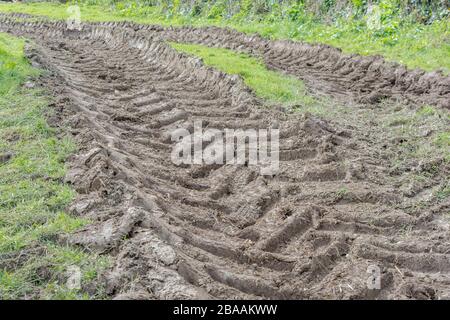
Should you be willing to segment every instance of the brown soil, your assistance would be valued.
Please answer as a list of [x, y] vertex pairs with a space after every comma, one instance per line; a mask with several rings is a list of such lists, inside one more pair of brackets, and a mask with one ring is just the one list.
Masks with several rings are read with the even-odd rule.
[[[81, 151], [69, 161], [70, 171], [66, 179], [79, 194], [71, 209], [72, 213], [93, 219], [94, 223], [74, 235], [61, 237], [62, 241], [114, 256], [114, 267], [103, 276], [109, 295], [114, 298], [183, 299], [215, 298], [324, 299], [392, 298], [437, 299], [450, 297], [450, 199], [437, 197], [434, 192], [448, 183], [449, 166], [443, 157], [430, 155], [421, 160], [409, 159], [397, 163], [406, 153], [403, 147], [409, 137], [398, 136], [396, 123], [386, 126], [386, 119], [413, 114], [417, 104], [424, 102], [449, 107], [449, 78], [436, 73], [412, 72], [376, 57], [345, 56], [334, 48], [278, 41], [274, 42], [217, 28], [195, 29], [190, 28], [172, 29], [111, 23], [88, 25], [80, 32], [66, 30], [65, 23], [19, 22], [1, 17], [0, 30], [33, 38], [35, 45], [28, 53], [33, 62], [52, 72], [41, 81], [56, 97], [56, 117], [49, 120], [56, 126], [69, 125]], [[313, 92], [330, 96], [340, 101], [350, 98], [356, 101], [379, 101], [379, 96], [415, 102], [408, 105], [392, 102], [382, 105], [348, 103], [346, 113], [329, 120], [306, 114], [295, 114], [266, 108], [239, 79], [206, 67], [197, 59], [178, 53], [159, 39], [195, 42], [238, 49], [262, 55], [269, 66], [295, 75], [305, 80]], [[280, 128], [280, 173], [273, 177], [261, 177], [259, 169], [249, 166], [177, 166], [172, 163], [170, 133], [180, 127], [191, 129], [195, 120], [201, 120], [212, 128]], [[381, 268], [381, 291], [367, 288], [368, 268], [373, 265]], [[430, 131], [448, 130], [448, 121], [417, 129], [429, 131], [414, 138], [418, 143], [427, 143]], [[413, 179], [417, 174], [426, 177], [419, 181]]]
[[226, 48], [258, 55], [262, 57], [268, 67], [303, 79], [314, 93], [331, 96], [345, 102], [353, 101], [367, 103], [376, 103], [386, 98], [393, 98], [405, 100], [409, 103], [438, 105], [450, 109], [450, 78], [439, 72], [425, 72], [421, 70], [408, 70], [403, 66], [396, 63], [386, 61], [380, 56], [371, 56], [367, 57], [343, 54], [339, 49], [324, 45], [314, 45], [287, 40], [281, 41], [271, 41], [256, 35], [248, 35], [229, 29], [223, 29], [215, 27], [195, 28], [190, 27], [166, 29], [158, 26], [136, 26], [124, 23], [130, 29], [137, 30], [141, 34], [150, 34], [154, 37], [159, 37], [164, 40], [193, 43]]

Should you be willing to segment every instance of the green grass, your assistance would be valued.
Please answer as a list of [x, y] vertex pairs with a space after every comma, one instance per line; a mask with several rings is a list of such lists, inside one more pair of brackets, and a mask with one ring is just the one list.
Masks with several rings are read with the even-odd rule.
[[[448, 179], [447, 185], [443, 186], [437, 193], [437, 197], [442, 200], [445, 200], [449, 198], [450, 196], [450, 179]], [[447, 213], [450, 215], [450, 212]]]
[[430, 106], [423, 106], [422, 108], [417, 111], [417, 116], [421, 117], [425, 117], [434, 116], [436, 113], [436, 109], [434, 107]]
[[26, 77], [38, 74], [37, 70], [33, 69], [27, 62], [23, 54], [24, 42], [11, 37], [1, 36], [0, 41], [0, 95], [5, 95], [12, 91], [16, 90], [19, 85], [24, 81]]
[[39, 71], [31, 67], [23, 55], [24, 40], [0, 33], [0, 155], [11, 154], [10, 160], [0, 164], [0, 299], [44, 298], [87, 298], [86, 294], [79, 290], [68, 290], [64, 281], [67, 268], [71, 266], [79, 266], [84, 281], [93, 281], [92, 274], [107, 266], [107, 259], [84, 253], [80, 249], [59, 245], [56, 240], [59, 234], [72, 232], [87, 224], [88, 220], [72, 217], [63, 211], [74, 198], [74, 191], [67, 185], [61, 182], [66, 172], [64, 161], [76, 148], [71, 138], [57, 137], [55, 130], [48, 126], [45, 115], [52, 111], [48, 108], [49, 99], [42, 90], [22, 87], [24, 82], [38, 75]]
[[385, 130], [393, 136], [401, 137], [406, 141], [400, 144], [400, 150], [398, 162], [400, 164], [406, 161], [414, 160], [417, 162], [424, 161], [428, 161], [434, 158], [441, 158], [450, 163], [450, 133], [448, 130], [450, 118], [449, 110], [436, 108], [429, 106], [424, 106], [416, 111], [407, 109], [398, 111], [397, 115], [390, 114], [386, 117], [381, 119], [384, 123]]
[[239, 24], [233, 27], [247, 33], [260, 33], [264, 36], [275, 39], [293, 39], [313, 43], [324, 43], [340, 48], [346, 53], [355, 53], [363, 55], [382, 55], [388, 60], [398, 62], [412, 68], [419, 68], [429, 71], [441, 69], [448, 74], [450, 70], [450, 24], [448, 20], [442, 20], [429, 25], [408, 24], [401, 27], [393, 34], [379, 36], [367, 31], [363, 26], [359, 27], [357, 23], [347, 24], [343, 22], [336, 25], [327, 25], [309, 21], [302, 25], [290, 22]]
[[[171, 24], [168, 20], [156, 14], [156, 10], [149, 8], [149, 16], [147, 17], [133, 15], [124, 13], [119, 10], [115, 10], [110, 7], [95, 5], [80, 5], [82, 21], [102, 22], [107, 21], [134, 21], [144, 23], [154, 23], [167, 25]], [[42, 2], [40, 3], [0, 3], [0, 12], [7, 13], [12, 13], [16, 12], [44, 16], [56, 20], [66, 19], [70, 16], [66, 9], [70, 6], [70, 3], [64, 4], [49, 2]], [[181, 19], [176, 25], [182, 25]]]
[[237, 53], [231, 50], [219, 48], [212, 48], [205, 46], [188, 44], [170, 43], [176, 50], [190, 54], [201, 58], [206, 65], [214, 67], [227, 74], [238, 75], [242, 77], [246, 85], [252, 89], [256, 95], [270, 103], [280, 103], [291, 106], [296, 105], [310, 105], [314, 103], [313, 98], [307, 96], [303, 82], [293, 77], [282, 74], [274, 71], [268, 70], [262, 61], [245, 54]]
[[[368, 30], [363, 19], [341, 19], [329, 24], [322, 23], [307, 15], [292, 20], [271, 15], [251, 18], [238, 15], [230, 19], [223, 19], [220, 14], [216, 15], [211, 14], [194, 17], [184, 15], [163, 13], [158, 7], [151, 7], [130, 2], [119, 1], [112, 5], [81, 5], [81, 18], [85, 21], [119, 21], [128, 20], [140, 23], [168, 25], [194, 25], [198, 26], [207, 25], [228, 26], [247, 33], [258, 33], [266, 37], [274, 39], [289, 39], [300, 40], [313, 43], [323, 43], [335, 46], [347, 53], [356, 53], [364, 55], [371, 55], [378, 54], [383, 55], [386, 59], [399, 62], [411, 68], [421, 68], [428, 71], [441, 69], [447, 74], [450, 70], [450, 19], [445, 19], [436, 21], [428, 25], [393, 19], [394, 27], [385, 28], [383, 32], [373, 32]], [[45, 16], [55, 19], [66, 19], [68, 15], [66, 9], [69, 4], [46, 3], [0, 3], [0, 12], [20, 12]], [[83, 1], [87, 3], [100, 1]]]
[[439, 147], [450, 149], [450, 131], [448, 131], [446, 132], [440, 133], [436, 138], [435, 142]]

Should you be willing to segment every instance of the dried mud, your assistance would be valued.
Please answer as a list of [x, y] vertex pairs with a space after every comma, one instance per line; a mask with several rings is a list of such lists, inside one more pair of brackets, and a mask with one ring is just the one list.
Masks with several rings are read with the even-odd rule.
[[[329, 121], [307, 114], [289, 114], [265, 107], [239, 79], [204, 66], [199, 60], [177, 52], [161, 40], [189, 41], [261, 54], [268, 65], [305, 79], [311, 90], [337, 98], [374, 101], [374, 94], [449, 107], [449, 78], [435, 73], [412, 72], [381, 59], [342, 55], [337, 49], [280, 41], [274, 42], [221, 29], [164, 28], [110, 23], [86, 25], [82, 31], [67, 31], [65, 23], [19, 22], [4, 16], [0, 20], [0, 30], [28, 37], [35, 41], [28, 55], [33, 62], [52, 72], [41, 81], [55, 96], [56, 115], [49, 120], [56, 126], [68, 125], [81, 150], [69, 160], [70, 171], [66, 179], [79, 194], [70, 209], [73, 214], [91, 218], [94, 222], [88, 228], [59, 240], [114, 256], [114, 265], [103, 277], [109, 296], [118, 299], [365, 299], [441, 299], [450, 297], [450, 246], [449, 199], [428, 201], [419, 211], [410, 210], [422, 202], [424, 194], [445, 183], [449, 173], [448, 164], [442, 159], [430, 158], [430, 162], [408, 164], [399, 172], [393, 170], [390, 158], [398, 149], [396, 141], [387, 141], [382, 128], [376, 127], [371, 119], [356, 121], [363, 107], [353, 105], [355, 116], [347, 116], [357, 122]], [[201, 120], [211, 128], [280, 128], [280, 172], [272, 177], [261, 176], [258, 168], [250, 166], [177, 166], [172, 163], [170, 133], [177, 128], [192, 128], [195, 120]], [[426, 170], [430, 164], [439, 167], [427, 184], [405, 190], [401, 188], [412, 170]], [[378, 266], [381, 271], [381, 290], [368, 290], [369, 266]], [[373, 111], [375, 115], [391, 112], [378, 108]]]

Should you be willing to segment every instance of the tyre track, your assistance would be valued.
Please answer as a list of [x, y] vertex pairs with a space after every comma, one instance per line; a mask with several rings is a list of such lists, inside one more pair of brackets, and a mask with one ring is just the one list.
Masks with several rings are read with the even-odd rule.
[[[450, 77], [445, 75], [438, 71], [432, 72], [426, 72], [420, 69], [410, 70], [398, 63], [385, 61], [382, 56], [362, 56], [354, 54], [345, 54], [339, 49], [328, 45], [318, 44], [309, 44], [301, 42], [288, 40], [268, 40], [256, 34], [248, 35], [229, 28], [209, 27], [164, 27], [157, 25], [142, 25], [127, 21], [122, 22], [110, 22], [92, 23], [91, 26], [100, 26], [116, 29], [124, 29], [134, 32], [150, 39], [199, 44], [215, 47], [225, 48], [262, 57], [268, 67], [300, 78], [305, 81], [312, 94], [320, 96], [331, 97], [342, 102], [371, 103], [377, 103], [385, 99], [406, 100], [408, 104], [433, 105], [450, 108]], [[23, 14], [0, 14], [0, 19], [41, 19], [41, 24], [48, 23], [45, 18]]]
[[[402, 208], [406, 199], [393, 194], [393, 188], [383, 176], [388, 162], [354, 141], [356, 133], [347, 134], [321, 119], [308, 115], [287, 115], [282, 112], [265, 109], [240, 80], [203, 66], [200, 61], [179, 53], [153, 37], [111, 24], [92, 25], [81, 32], [67, 32], [64, 23], [18, 23], [4, 18], [0, 23], [0, 30], [34, 38], [37, 47], [29, 53], [31, 59], [54, 73], [44, 80], [57, 98], [60, 121], [69, 124], [82, 150], [70, 162], [71, 169], [66, 181], [73, 184], [79, 195], [72, 207], [73, 213], [93, 218], [97, 221], [83, 231], [60, 240], [111, 254], [115, 257], [115, 265], [105, 277], [109, 295], [118, 298], [263, 298], [286, 299], [315, 298], [420, 298], [424, 293], [427, 298], [449, 297], [449, 233], [428, 225], [435, 215], [410, 216]], [[170, 132], [181, 127], [192, 130], [194, 120], [202, 120], [214, 128], [280, 128], [281, 172], [275, 177], [261, 177], [257, 168], [245, 166], [204, 166], [178, 167], [170, 161]], [[382, 290], [367, 290], [367, 267], [373, 263], [382, 267]], [[206, 32], [202, 42], [212, 45], [220, 42]], [[362, 153], [377, 165], [359, 166]], [[335, 196], [342, 186], [349, 188], [345, 195]], [[445, 209], [445, 204], [434, 210], [437, 215]], [[406, 226], [413, 231], [408, 234], [400, 233]], [[415, 251], [408, 247], [408, 243], [418, 244]], [[289, 64], [289, 54], [282, 61]]]
[[450, 77], [446, 76], [439, 72], [426, 72], [418, 69], [414, 70], [408, 70], [398, 63], [385, 61], [381, 56], [372, 56], [368, 57], [343, 54], [341, 50], [327, 45], [318, 44], [314, 45], [288, 40], [273, 41], [265, 39], [257, 35], [247, 35], [234, 30], [215, 27], [173, 27], [165, 28], [158, 26], [144, 26], [126, 22], [120, 23], [104, 23], [113, 28], [126, 28], [137, 32], [143, 35], [170, 41], [192, 43], [216, 47], [226, 48], [262, 57], [268, 67], [298, 77], [306, 82], [310, 92], [320, 96], [331, 97], [343, 102], [370, 103], [377, 103], [385, 99], [405, 100], [409, 103], [437, 105], [446, 108], [450, 108]]

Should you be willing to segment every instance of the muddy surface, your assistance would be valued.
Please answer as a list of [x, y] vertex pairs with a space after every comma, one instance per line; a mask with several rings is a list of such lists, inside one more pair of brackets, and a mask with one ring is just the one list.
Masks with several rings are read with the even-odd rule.
[[132, 24], [124, 23], [119, 25], [135, 30], [142, 34], [148, 34], [149, 30], [153, 36], [166, 40], [200, 44], [215, 47], [222, 47], [248, 53], [262, 57], [268, 67], [300, 78], [305, 81], [311, 91], [319, 95], [331, 96], [344, 102], [352, 101], [366, 103], [377, 103], [387, 98], [393, 98], [399, 100], [405, 100], [410, 104], [430, 104], [450, 108], [450, 77], [444, 75], [440, 72], [425, 72], [421, 70], [409, 70], [405, 67], [396, 63], [386, 61], [380, 56], [373, 56], [367, 57], [343, 54], [341, 50], [327, 45], [314, 45], [287, 40], [279, 41], [273, 41], [265, 39], [257, 35], [247, 35], [231, 29], [225, 29], [214, 27], [195, 28], [191, 27], [175, 28], [164, 28], [157, 26], [137, 26]]
[[[320, 44], [309, 44], [301, 42], [288, 40], [268, 40], [256, 34], [248, 35], [229, 28], [209, 27], [163, 27], [156, 25], [141, 25], [130, 22], [102, 22], [84, 26], [85, 30], [97, 26], [121, 30], [125, 30], [154, 41], [169, 41], [198, 44], [229, 49], [240, 52], [248, 53], [262, 58], [268, 68], [293, 75], [305, 81], [312, 94], [322, 96], [331, 97], [345, 103], [352, 102], [373, 104], [378, 103], [385, 99], [399, 100], [409, 104], [422, 105], [435, 105], [450, 109], [450, 77], [445, 75], [441, 71], [427, 72], [419, 69], [411, 70], [397, 63], [387, 61], [381, 56], [365, 56], [345, 54], [339, 49], [331, 46]], [[38, 20], [42, 18], [25, 14], [16, 14], [8, 15], [0, 14], [0, 20], [3, 16], [7, 20], [12, 18], [25, 20], [31, 18]], [[44, 19], [36, 24], [49, 27], [53, 25]]]
[[[380, 92], [386, 97], [426, 102], [449, 107], [448, 79], [436, 73], [411, 72], [376, 58], [349, 57], [332, 48], [322, 46], [314, 47], [288, 42], [272, 42], [219, 29], [169, 29], [111, 24], [90, 24], [80, 31], [67, 31], [65, 23], [18, 22], [2, 17], [0, 30], [29, 37], [35, 41], [28, 54], [33, 63], [52, 72], [41, 80], [55, 97], [56, 116], [49, 120], [56, 126], [69, 126], [81, 149], [70, 160], [67, 182], [72, 184], [79, 195], [70, 209], [73, 214], [92, 218], [94, 223], [77, 233], [59, 240], [114, 256], [114, 267], [102, 277], [110, 297], [120, 299], [206, 299], [214, 298], [297, 299], [375, 299], [390, 298], [435, 299], [450, 298], [450, 199], [433, 197], [433, 191], [448, 183], [449, 165], [443, 158], [431, 155], [423, 161], [406, 161], [395, 167], [392, 162], [401, 152], [399, 136], [390, 133], [380, 122], [398, 112], [408, 113], [415, 107], [404, 105], [379, 106], [348, 104], [349, 112], [331, 121], [308, 114], [289, 113], [265, 107], [239, 79], [204, 66], [199, 60], [177, 52], [160, 39], [180, 40], [261, 53], [269, 66], [304, 78], [312, 90], [335, 98], [365, 101]], [[191, 130], [196, 119], [211, 128], [280, 128], [280, 172], [273, 177], [261, 176], [258, 167], [222, 165], [177, 166], [171, 160], [172, 143], [169, 136], [177, 127]], [[367, 284], [371, 270], [380, 270], [381, 289], [371, 289]], [[410, 176], [426, 172], [426, 180], [412, 183]]]

